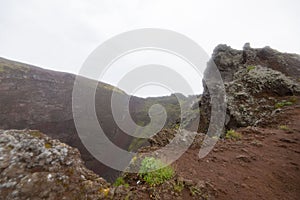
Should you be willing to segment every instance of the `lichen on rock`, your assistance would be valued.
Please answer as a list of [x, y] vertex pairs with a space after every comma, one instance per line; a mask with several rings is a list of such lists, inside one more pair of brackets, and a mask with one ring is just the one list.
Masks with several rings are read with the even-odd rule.
[[103, 179], [84, 167], [83, 162], [80, 157], [79, 151], [57, 140], [53, 140], [38, 131], [26, 130], [0, 130], [0, 199], [87, 199], [103, 199], [108, 194], [104, 194], [101, 189], [106, 189], [111, 186]]

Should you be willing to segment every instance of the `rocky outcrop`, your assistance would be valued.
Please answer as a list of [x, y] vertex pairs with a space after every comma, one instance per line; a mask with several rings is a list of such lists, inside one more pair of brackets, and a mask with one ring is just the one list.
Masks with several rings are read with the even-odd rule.
[[20, 131], [16, 130], [0, 130], [0, 199], [12, 199], [16, 200], [29, 199], [47, 199], [51, 200], [62, 199], [102, 199], [109, 196], [110, 186], [105, 180], [86, 168], [83, 163], [78, 150], [56, 140], [51, 139], [39, 131], [27, 130]]
[[[236, 50], [226, 45], [220, 45], [215, 48], [211, 59], [215, 64], [219, 70], [225, 86], [227, 106], [225, 127], [226, 129], [257, 125], [262, 125], [275, 116], [281, 110], [275, 105], [282, 102], [293, 103], [293, 95], [300, 95], [299, 76], [300, 78], [300, 56], [295, 54], [281, 53], [269, 47], [254, 49], [247, 43], [242, 50]], [[200, 104], [200, 123], [199, 132], [206, 132], [210, 121], [210, 108], [211, 110], [209, 90], [203, 80], [204, 92]], [[209, 71], [211, 65], [208, 65], [206, 71]]]
[[91, 199], [95, 200], [100, 199], [130, 199], [134, 200], [143, 199], [182, 199], [185, 195], [192, 199], [206, 199], [209, 197], [213, 198], [216, 192], [213, 186], [205, 181], [193, 181], [177, 175], [166, 181], [160, 184], [151, 186], [144, 182], [139, 174], [127, 173], [123, 174], [123, 178], [127, 182], [112, 186], [103, 179], [85, 167], [78, 150], [56, 140], [51, 139], [39, 131], [33, 130], [0, 130], [0, 199], [14, 200], [41, 199], [53, 200], [60, 199]]

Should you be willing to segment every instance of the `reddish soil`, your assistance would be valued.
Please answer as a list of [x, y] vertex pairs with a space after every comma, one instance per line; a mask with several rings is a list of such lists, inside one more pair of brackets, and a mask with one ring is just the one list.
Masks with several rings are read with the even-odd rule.
[[[269, 128], [257, 128], [251, 127], [236, 130], [242, 134], [242, 139], [236, 141], [230, 140], [219, 140], [217, 144], [209, 155], [202, 159], [198, 158], [199, 149], [189, 149], [175, 164], [177, 173], [181, 176], [196, 182], [200, 180], [207, 181], [213, 186], [216, 199], [247, 199], [251, 200], [256, 199], [300, 199], [300, 104], [290, 107], [286, 107], [275, 124], [270, 125]], [[286, 125], [289, 130], [282, 130], [279, 125]]]

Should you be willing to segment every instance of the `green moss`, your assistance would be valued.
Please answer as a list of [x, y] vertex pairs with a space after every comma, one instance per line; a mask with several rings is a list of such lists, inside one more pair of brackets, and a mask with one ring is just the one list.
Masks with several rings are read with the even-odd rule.
[[255, 69], [257, 67], [253, 66], [249, 66], [248, 65], [247, 70], [249, 73], [250, 71]]
[[114, 187], [121, 186], [122, 185], [126, 187], [126, 188], [129, 187], [129, 184], [125, 182], [126, 181], [122, 178], [124, 177], [118, 177], [113, 185], [116, 186]]
[[242, 138], [242, 135], [234, 130], [232, 129], [231, 129], [227, 131], [225, 137], [227, 139], [229, 139], [238, 140]]
[[294, 104], [290, 101], [282, 100], [284, 101], [278, 102], [276, 103], [275, 106], [276, 109], [281, 108], [286, 106], [290, 106]]

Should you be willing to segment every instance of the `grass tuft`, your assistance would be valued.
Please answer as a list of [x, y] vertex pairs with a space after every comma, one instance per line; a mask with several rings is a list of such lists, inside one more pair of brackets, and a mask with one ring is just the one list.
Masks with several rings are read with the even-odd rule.
[[161, 184], [170, 179], [174, 176], [174, 171], [172, 167], [170, 166], [165, 166], [165, 164], [160, 160], [153, 157], [145, 157], [142, 161], [141, 166], [139, 172], [139, 176], [147, 183], [151, 186], [153, 186]]
[[231, 129], [227, 131], [225, 137], [226, 139], [230, 139], [237, 140], [241, 139], [242, 137], [241, 133], [234, 131], [236, 130]]
[[281, 108], [286, 106], [290, 106], [294, 104], [290, 101], [282, 100], [284, 101], [278, 102], [276, 103], [275, 106], [276, 109]]
[[126, 188], [129, 187], [129, 184], [125, 182], [125, 181], [122, 177], [118, 177], [113, 185], [116, 186], [114, 187], [121, 186], [122, 185], [126, 187]]

